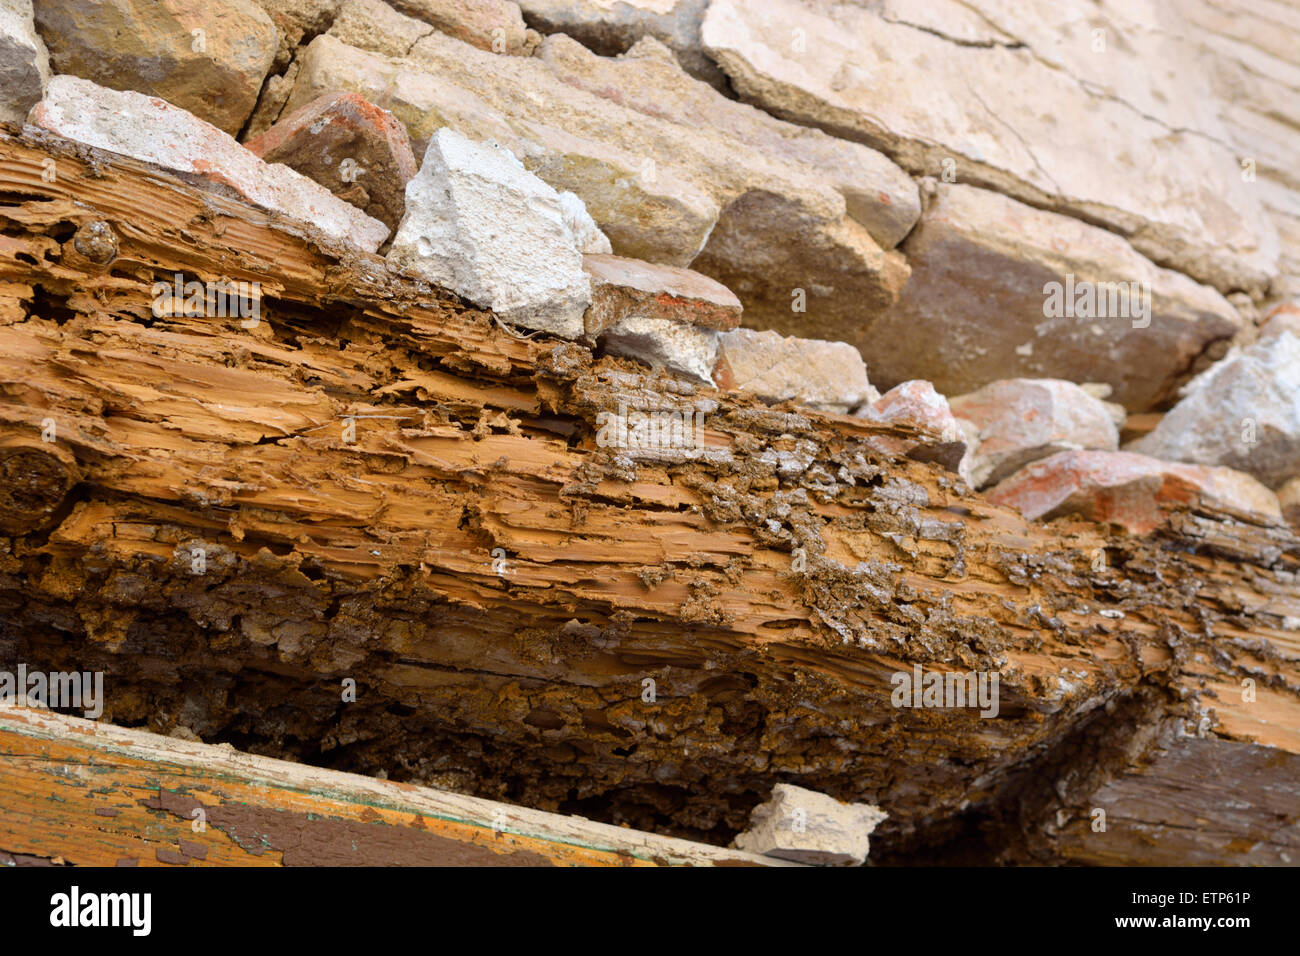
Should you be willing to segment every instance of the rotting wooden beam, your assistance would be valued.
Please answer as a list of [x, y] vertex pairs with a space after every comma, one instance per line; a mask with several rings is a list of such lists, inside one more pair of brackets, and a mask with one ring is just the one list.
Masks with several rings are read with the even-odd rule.
[[[569, 343], [515, 337], [445, 292], [387, 272], [383, 262], [131, 161], [47, 137], [1, 135], [0, 153], [0, 433], [29, 450], [52, 421], [55, 452], [6, 458], [29, 491], [3, 501], [0, 547], [0, 657], [54, 670], [104, 670], [109, 719], [353, 770], [464, 790], [725, 843], [777, 779], [881, 806], [891, 814], [872, 842], [901, 853], [939, 841], [971, 817], [1006, 818], [1035, 774], [1056, 783], [996, 851], [1061, 859], [1053, 825], [1169, 734], [1188, 732], [1300, 753], [1300, 542], [1292, 531], [1234, 515], [1181, 510], [1159, 534], [1137, 539], [1078, 519], [1032, 524], [970, 492], [940, 467], [873, 452], [866, 440], [889, 428], [692, 387]], [[604, 448], [596, 441], [598, 415], [619, 407], [706, 410], [700, 454]], [[999, 674], [999, 710], [894, 708], [892, 675], [914, 667]], [[260, 322], [153, 314], [152, 284], [183, 278], [260, 283]], [[87, 223], [102, 223], [118, 241], [112, 260], [97, 263], [76, 242]]]
[[0, 705], [0, 863], [109, 866], [194, 865], [280, 866], [419, 865], [494, 866], [791, 866], [785, 861], [432, 789], [312, 767], [34, 709]]
[[1088, 865], [1121, 865], [1136, 858], [1148, 865], [1222, 865], [1300, 866], [1300, 754], [1236, 740], [1188, 737], [1169, 742], [1146, 756], [1144, 764], [1111, 779], [1091, 795], [1092, 808], [1075, 816], [1061, 829], [1058, 840], [1059, 850], [1069, 862]]

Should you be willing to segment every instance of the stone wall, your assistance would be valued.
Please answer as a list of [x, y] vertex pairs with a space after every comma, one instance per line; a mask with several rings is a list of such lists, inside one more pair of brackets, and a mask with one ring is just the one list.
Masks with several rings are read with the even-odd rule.
[[[775, 400], [820, 394], [822, 408], [866, 413], [882, 388], [923, 380], [942, 401], [1003, 381], [1070, 381], [1138, 416], [1122, 436], [1175, 460], [1293, 478], [1294, 461], [1273, 462], [1275, 449], [1298, 444], [1296, 399], [1276, 380], [1249, 401], [1200, 388], [1198, 426], [1222, 432], [1215, 456], [1185, 434], [1144, 437], [1215, 362], [1230, 361], [1300, 289], [1300, 7], [1292, 3], [940, 0], [919, 4], [885, 0], [641, 0], [613, 5], [595, 0], [398, 0], [217, 0], [200, 6], [173, 0], [5, 0], [6, 117], [22, 118], [55, 73], [93, 82], [59, 86], [31, 120], [63, 135], [182, 170], [269, 207], [381, 244], [396, 268], [419, 272], [524, 327], [555, 332], [732, 388], [737, 367], [786, 382]], [[578, 261], [593, 251], [634, 260], [642, 283], [648, 267], [688, 268], [720, 282], [743, 304], [743, 326], [787, 338], [740, 338], [725, 329], [636, 312], [583, 322], [591, 286]], [[469, 167], [413, 176], [440, 129], [508, 155], [521, 175], [494, 174], [483, 196]], [[430, 199], [403, 221], [405, 201], [463, 173], [468, 212]], [[848, 343], [866, 364], [831, 376], [855, 384], [833, 395], [822, 342]], [[1230, 438], [1249, 419], [1271, 438], [1268, 464], [1251, 468], [1252, 442]], [[567, 247], [560, 203], [567, 203], [597, 245]], [[126, 122], [114, 90], [154, 98]], [[493, 209], [536, 239], [510, 242], [493, 222]], [[81, 110], [117, 118], [107, 130], [70, 119]], [[272, 162], [250, 163], [229, 135]], [[344, 202], [329, 209], [309, 179]], [[378, 215], [361, 226], [351, 205]], [[526, 224], [540, 202], [550, 218]], [[149, 145], [163, 122], [167, 147]], [[964, 425], [974, 455], [981, 436]], [[1293, 342], [1290, 327], [1267, 341]], [[500, 190], [519, 194], [498, 208]]]

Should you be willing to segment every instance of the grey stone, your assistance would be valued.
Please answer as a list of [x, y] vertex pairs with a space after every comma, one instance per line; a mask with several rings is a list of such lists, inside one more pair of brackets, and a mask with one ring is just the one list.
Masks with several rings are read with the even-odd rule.
[[1251, 474], [1273, 489], [1300, 473], [1300, 336], [1280, 329], [1248, 347], [1233, 352], [1186, 385], [1183, 398], [1162, 419], [1152, 431], [1127, 447], [1131, 450], [1167, 460], [1229, 467]]
[[31, 0], [0, 0], [0, 121], [22, 125], [31, 107], [41, 99], [50, 76], [48, 54], [45, 45], [35, 30]]

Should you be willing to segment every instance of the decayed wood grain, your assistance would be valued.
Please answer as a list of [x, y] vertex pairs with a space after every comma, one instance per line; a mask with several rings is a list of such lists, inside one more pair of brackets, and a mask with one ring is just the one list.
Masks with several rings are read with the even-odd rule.
[[[1097, 865], [1121, 865], [1135, 858], [1151, 865], [1178, 866], [1190, 861], [1208, 865], [1300, 865], [1300, 755], [1231, 739], [1177, 739], [1147, 756], [1145, 765], [1121, 774], [1098, 789], [1089, 800], [1094, 805], [1061, 828], [1059, 849], [1070, 862]], [[1104, 810], [1104, 818], [1094, 812]]]
[[[108, 719], [352, 770], [435, 784], [704, 839], [727, 840], [776, 779], [883, 806], [891, 815], [872, 842], [901, 857], [970, 827], [986, 827], [992, 854], [1058, 858], [1060, 822], [1086, 811], [1091, 793], [1182, 733], [1300, 752], [1300, 542], [1289, 530], [1236, 516], [1183, 511], [1147, 540], [1070, 519], [1039, 526], [985, 502], [936, 465], [886, 457], [866, 445], [880, 426], [688, 387], [568, 342], [517, 338], [443, 291], [386, 272], [381, 261], [119, 157], [8, 135], [0, 148], [0, 431], [29, 446], [52, 420], [69, 490], [32, 497], [0, 537], [0, 613], [8, 656], [51, 668], [106, 671]], [[621, 450], [597, 444], [597, 416], [623, 405], [704, 412], [702, 454]], [[890, 675], [919, 663], [927, 669], [998, 672], [1002, 699], [996, 719], [974, 709], [896, 709]], [[261, 283], [261, 321], [152, 315], [151, 286], [180, 272], [187, 278]], [[88, 221], [107, 223], [119, 242], [111, 263], [89, 262], [71, 238]], [[347, 679], [359, 686], [355, 703], [339, 693]]]
[[783, 861], [440, 791], [304, 766], [37, 710], [0, 705], [0, 863], [104, 866], [199, 865], [278, 866], [330, 865], [611, 866], [790, 866]]

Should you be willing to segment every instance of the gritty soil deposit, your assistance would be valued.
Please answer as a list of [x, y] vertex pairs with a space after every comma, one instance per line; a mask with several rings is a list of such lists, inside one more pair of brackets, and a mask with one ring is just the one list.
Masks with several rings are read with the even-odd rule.
[[[897, 3], [351, 0], [0, 0], [0, 671], [102, 672], [99, 725], [0, 704], [0, 860], [226, 862], [268, 852], [279, 863], [599, 864], [609, 857], [671, 863], [872, 863], [1283, 864], [1300, 861], [1300, 183], [1275, 157], [1300, 150], [1300, 8], [1280, 3], [1280, 25], [1242, 4], [1110, 5]], [[47, 787], [94, 793], [97, 781], [41, 775], [32, 738], [75, 767], [94, 751], [134, 798], [103, 814], [99, 849]], [[536, 823], [505, 856], [444, 823], [406, 838], [410, 813], [490, 822], [497, 806]], [[969, 700], [922, 693], [927, 674], [971, 675]], [[187, 842], [189, 813], [205, 805], [218, 838]], [[1156, 59], [1198, 88], [1169, 93]], [[291, 793], [328, 791], [339, 803], [311, 808]], [[1236, 118], [1218, 113], [1233, 79]]]

